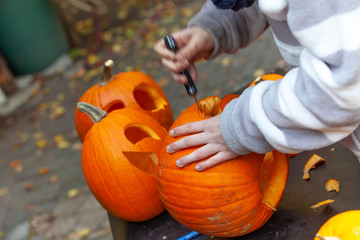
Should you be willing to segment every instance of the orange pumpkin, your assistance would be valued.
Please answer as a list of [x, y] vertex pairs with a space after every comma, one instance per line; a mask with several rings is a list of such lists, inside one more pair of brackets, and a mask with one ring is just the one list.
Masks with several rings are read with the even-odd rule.
[[344, 212], [340, 213], [332, 217], [322, 225], [315, 237], [314, 240], [360, 240], [360, 210], [351, 210]]
[[262, 81], [266, 81], [268, 80], [272, 81], [276, 81], [283, 78], [283, 76], [279, 74], [275, 74], [275, 73], [273, 74], [266, 74], [254, 80], [248, 87], [254, 86], [255, 85]]
[[[288, 155], [282, 154], [276, 151], [270, 152], [265, 155], [252, 153], [227, 161], [201, 172], [195, 170], [196, 163], [189, 164], [183, 168], [176, 167], [176, 159], [195, 151], [198, 147], [189, 148], [170, 154], [165, 151], [165, 146], [179, 139], [168, 136], [164, 139], [164, 145], [161, 150], [158, 168], [158, 181], [160, 196], [167, 210], [176, 220], [197, 232], [208, 235], [226, 237], [240, 236], [254, 231], [267, 222], [277, 207], [284, 190], [288, 176], [289, 160]], [[190, 122], [202, 120], [215, 116], [222, 112], [221, 98], [212, 96], [198, 102], [203, 110], [201, 114], [195, 103], [184, 111], [175, 121], [172, 128]]]
[[148, 220], [158, 215], [165, 209], [159, 197], [157, 187], [156, 173], [157, 169], [157, 161], [162, 140], [168, 132], [154, 119], [146, 113], [135, 109], [125, 108], [113, 111], [107, 114], [106, 112], [87, 103], [78, 103], [79, 110], [88, 116], [95, 123], [86, 135], [83, 143], [82, 154], [82, 168], [87, 183], [93, 194], [102, 206], [110, 213], [124, 220], [139, 222]]
[[[87, 90], [80, 98], [78, 102], [87, 102], [107, 112], [123, 108], [134, 108], [146, 113], [156, 119], [165, 129], [169, 129], [173, 121], [173, 113], [165, 94], [155, 81], [145, 74], [140, 72], [126, 72], [120, 73], [114, 76], [111, 75], [112, 62], [106, 62], [103, 75], [100, 82]], [[80, 112], [76, 108], [75, 113], [75, 126], [80, 140], [83, 141], [86, 133], [92, 127], [93, 123], [85, 114]]]

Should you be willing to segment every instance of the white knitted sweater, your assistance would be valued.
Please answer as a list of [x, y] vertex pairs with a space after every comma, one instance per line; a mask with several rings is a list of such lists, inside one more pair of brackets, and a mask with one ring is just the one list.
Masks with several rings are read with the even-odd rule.
[[360, 158], [360, 131], [359, 127], [360, 119], [360, 0], [315, 0], [259, 0], [251, 7], [235, 12], [231, 10], [221, 10], [216, 8], [211, 1], [206, 2], [200, 12], [190, 20], [189, 26], [197, 25], [209, 31], [215, 41], [215, 48], [210, 59], [224, 52], [233, 53], [251, 43], [270, 26], [276, 43], [284, 59], [290, 67], [290, 71], [279, 81], [266, 81], [245, 90], [241, 96], [228, 104], [221, 116], [221, 128], [224, 139], [232, 150], [240, 154], [245, 154], [252, 151], [262, 153], [275, 149], [285, 153], [292, 153], [325, 147], [337, 142], [341, 141]]

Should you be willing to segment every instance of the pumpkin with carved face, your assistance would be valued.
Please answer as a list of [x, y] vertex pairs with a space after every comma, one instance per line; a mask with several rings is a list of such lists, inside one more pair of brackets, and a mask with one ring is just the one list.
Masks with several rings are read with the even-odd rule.
[[156, 177], [157, 165], [157, 161], [162, 140], [168, 132], [154, 119], [150, 116], [142, 111], [128, 108], [124, 108], [107, 113], [100, 109], [89, 104], [80, 102], [78, 105], [79, 110], [91, 119], [94, 124], [85, 137], [82, 150], [82, 168], [87, 183], [93, 194], [101, 205], [109, 212], [113, 215], [125, 220], [138, 222], [148, 220], [160, 214], [164, 209], [163, 205], [158, 194]]
[[[88, 89], [80, 98], [78, 102], [86, 102], [103, 110], [109, 113], [110, 112], [117, 109], [128, 108], [136, 109], [151, 116], [159, 122], [165, 129], [169, 129], [173, 121], [173, 115], [172, 110], [166, 96], [158, 84], [154, 80], [144, 73], [133, 71], [120, 73], [114, 76], [111, 75], [112, 63], [111, 61], [105, 63], [103, 76], [101, 78], [100, 83], [97, 84]], [[85, 114], [76, 109], [74, 122], [80, 140], [83, 141], [88, 130], [92, 127], [93, 123]]]
[[[193, 230], [206, 235], [226, 237], [240, 236], [255, 231], [268, 221], [277, 207], [284, 191], [288, 175], [289, 161], [288, 155], [273, 151], [264, 155], [252, 153], [222, 163], [201, 172], [195, 170], [196, 161], [182, 168], [177, 167], [176, 160], [181, 157], [189, 154], [199, 147], [194, 147], [181, 150], [171, 154], [162, 147], [158, 166], [158, 178], [160, 197], [169, 213], [178, 221]], [[195, 103], [187, 109], [175, 120], [172, 128], [191, 122], [202, 120], [213, 117], [221, 113], [226, 104], [238, 95], [229, 95], [223, 100], [216, 96], [209, 97], [199, 101], [202, 111], [200, 112]], [[179, 139], [167, 135], [164, 141], [164, 147]]]

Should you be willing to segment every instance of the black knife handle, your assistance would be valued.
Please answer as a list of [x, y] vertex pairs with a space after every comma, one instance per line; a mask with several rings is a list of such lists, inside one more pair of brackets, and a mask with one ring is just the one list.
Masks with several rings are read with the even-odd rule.
[[[188, 83], [189, 84], [184, 84], [186, 90], [188, 95], [191, 96], [196, 95], [197, 91], [197, 90], [190, 74], [187, 68], [181, 73], [183, 74], [187, 77]], [[175, 53], [177, 52], [179, 48], [178, 47], [174, 38], [170, 35], [167, 35], [164, 37], [164, 41], [167, 48]]]

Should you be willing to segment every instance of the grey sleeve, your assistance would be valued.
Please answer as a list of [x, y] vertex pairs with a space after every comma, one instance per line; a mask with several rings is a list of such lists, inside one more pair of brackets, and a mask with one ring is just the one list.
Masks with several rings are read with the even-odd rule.
[[229, 53], [235, 53], [239, 48], [243, 48], [255, 40], [265, 31], [268, 26], [266, 18], [258, 7], [257, 3], [254, 3], [251, 7], [240, 10], [236, 12], [232, 10], [224, 10], [216, 8], [214, 4], [209, 0], [204, 5], [200, 11], [189, 21], [188, 26], [198, 26], [208, 31], [215, 41], [215, 47], [208, 59], [210, 59], [224, 52]]

